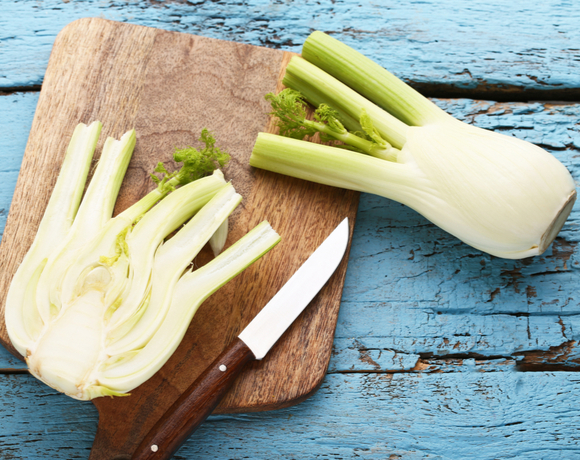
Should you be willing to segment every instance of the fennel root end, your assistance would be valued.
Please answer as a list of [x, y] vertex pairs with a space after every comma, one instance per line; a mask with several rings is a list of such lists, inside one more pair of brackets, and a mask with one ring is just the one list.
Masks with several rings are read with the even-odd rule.
[[576, 190], [574, 190], [560, 209], [556, 216], [542, 236], [538, 250], [538, 255], [543, 253], [550, 245], [556, 237], [562, 228], [570, 213], [576, 200], [577, 195]]

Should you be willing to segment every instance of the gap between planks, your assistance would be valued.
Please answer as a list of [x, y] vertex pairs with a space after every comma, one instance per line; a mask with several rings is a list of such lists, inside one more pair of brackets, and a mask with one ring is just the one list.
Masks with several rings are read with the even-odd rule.
[[[430, 98], [453, 99], [465, 99], [483, 100], [501, 102], [511, 102], [570, 103], [576, 103], [580, 101], [580, 88], [567, 88], [543, 90], [527, 89], [517, 86], [501, 85], [491, 85], [487, 84], [480, 88], [459, 88], [453, 85], [435, 84], [412, 82], [405, 82], [426, 97]], [[40, 92], [42, 85], [32, 85], [30, 86], [0, 87], [0, 96], [4, 96], [24, 92]]]

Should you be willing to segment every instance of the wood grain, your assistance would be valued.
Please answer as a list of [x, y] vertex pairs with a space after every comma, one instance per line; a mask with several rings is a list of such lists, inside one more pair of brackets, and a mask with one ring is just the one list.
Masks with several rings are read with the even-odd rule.
[[[267, 108], [263, 95], [276, 89], [286, 56], [284, 52], [97, 19], [82, 19], [67, 26], [57, 37], [43, 85], [0, 250], [0, 300], [1, 306], [13, 273], [31, 243], [56, 177], [71, 130], [78, 122], [103, 121], [100, 146], [108, 134], [117, 137], [133, 126], [137, 131], [137, 146], [117, 203], [116, 212], [126, 208], [153, 187], [147, 176], [157, 162], [170, 160], [173, 147], [192, 144], [203, 127], [212, 129], [220, 145], [234, 157], [224, 173], [245, 198], [240, 210], [233, 215], [228, 245], [265, 219], [283, 236], [277, 248], [210, 298], [198, 311], [181, 346], [163, 368], [128, 398], [94, 400], [100, 415], [98, 432], [91, 458], [110, 458], [130, 452], [159, 417], [254, 316], [328, 234], [347, 215], [353, 223], [359, 195], [251, 169], [246, 165], [255, 137], [268, 124]], [[217, 410], [222, 413], [285, 407], [305, 399], [318, 388], [328, 365], [346, 266], [346, 257], [336, 274], [264, 361], [251, 366], [239, 379]], [[5, 326], [0, 324], [0, 337], [9, 348]]]

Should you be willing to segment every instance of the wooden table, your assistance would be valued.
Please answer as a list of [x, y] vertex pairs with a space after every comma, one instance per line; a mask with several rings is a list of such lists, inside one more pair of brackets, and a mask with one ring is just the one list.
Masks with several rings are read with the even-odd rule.
[[[575, 292], [580, 279], [579, 203], [558, 238], [543, 256], [517, 261], [501, 260], [481, 253], [459, 242], [404, 206], [382, 198], [362, 194], [357, 219], [331, 365], [322, 387], [313, 397], [296, 407], [272, 412], [211, 417], [174, 457], [184, 459], [350, 459], [580, 459], [580, 348], [580, 298]], [[67, 23], [81, 17], [94, 16], [299, 52], [303, 41], [313, 28], [323, 30], [350, 44], [430, 96], [442, 107], [458, 118], [539, 144], [557, 156], [577, 178], [580, 172], [580, 102], [580, 58], [580, 6], [572, 1], [529, 0], [460, 2], [456, 0], [390, 1], [327, 0], [299, 2], [252, 0], [203, 1], [0, 0], [0, 230], [4, 225], [54, 35]], [[87, 458], [97, 426], [97, 413], [92, 404], [79, 402], [57, 393], [28, 375], [21, 363], [2, 349], [0, 353], [0, 459], [60, 459]]]

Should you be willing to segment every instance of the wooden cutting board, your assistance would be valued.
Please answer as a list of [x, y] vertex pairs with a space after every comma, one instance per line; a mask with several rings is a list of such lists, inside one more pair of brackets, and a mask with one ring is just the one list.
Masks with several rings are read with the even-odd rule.
[[[100, 413], [98, 430], [90, 459], [127, 458], [159, 417], [251, 319], [343, 218], [348, 216], [353, 226], [359, 194], [306, 182], [248, 167], [248, 161], [258, 131], [274, 131], [263, 96], [282, 87], [280, 80], [291, 53], [92, 18], [72, 22], [57, 36], [47, 70], [0, 249], [0, 341], [12, 351], [3, 319], [5, 297], [11, 278], [31, 243], [54, 184], [72, 131], [76, 123], [99, 120], [104, 124], [97, 153], [108, 135], [118, 138], [131, 127], [137, 130], [137, 145], [114, 212], [122, 211], [154, 187], [149, 175], [158, 161], [170, 161], [174, 146], [194, 145], [203, 126], [213, 131], [219, 144], [233, 156], [225, 174], [245, 200], [232, 216], [227, 246], [263, 220], [268, 220], [281, 236], [283, 241], [267, 255], [208, 299], [197, 312], [180, 347], [163, 368], [126, 398], [101, 398], [93, 400]], [[308, 398], [320, 385], [328, 366], [346, 267], [347, 256], [331, 280], [263, 361], [254, 364], [242, 375], [216, 411], [222, 413], [268, 410], [289, 406]]]

